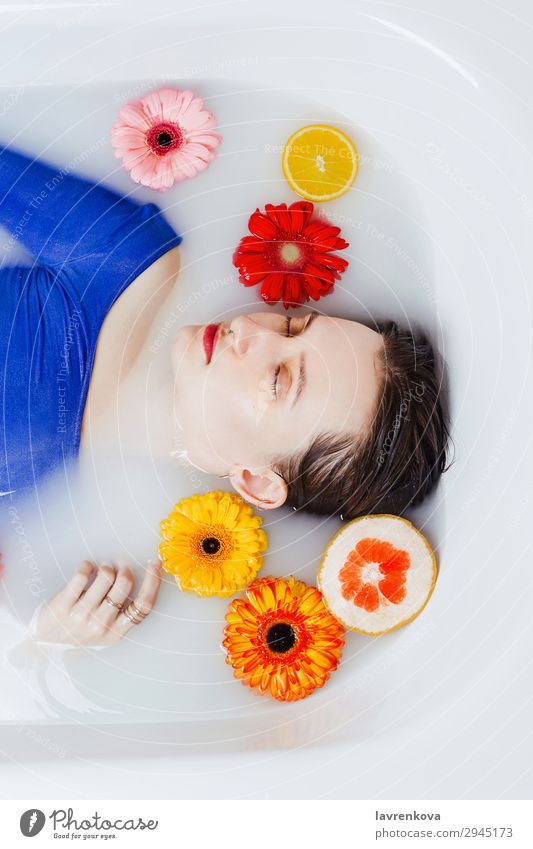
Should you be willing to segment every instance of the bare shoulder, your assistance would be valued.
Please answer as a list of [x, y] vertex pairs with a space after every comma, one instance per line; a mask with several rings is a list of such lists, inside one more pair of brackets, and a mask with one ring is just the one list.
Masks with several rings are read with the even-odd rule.
[[[131, 306], [137, 311], [139, 307], [149, 312], [156, 304], [149, 305], [152, 300], [160, 304], [173, 288], [180, 270], [181, 260], [180, 247], [174, 247], [160, 257], [139, 275], [127, 288], [117, 300], [110, 311], [109, 316], [114, 312], [120, 312]], [[120, 305], [120, 310], [114, 309]]]
[[172, 290], [177, 280], [180, 268], [180, 248], [175, 247], [160, 257], [146, 269], [130, 284], [113, 305], [102, 326], [98, 344], [114, 339], [124, 355], [124, 344], [132, 344], [135, 349], [142, 343], [160, 307]]
[[87, 400], [85, 414], [89, 414], [89, 408], [96, 412], [102, 411], [116, 392], [118, 384], [130, 371], [145, 341], [160, 308], [171, 293], [179, 275], [180, 267], [180, 247], [174, 247], [159, 258], [137, 277], [118, 298], [106, 316], [99, 333]]

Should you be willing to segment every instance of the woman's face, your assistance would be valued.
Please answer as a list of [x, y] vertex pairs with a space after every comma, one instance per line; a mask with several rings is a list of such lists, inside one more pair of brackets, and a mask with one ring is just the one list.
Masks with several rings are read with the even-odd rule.
[[221, 324], [210, 361], [204, 349], [204, 326], [185, 326], [180, 328], [172, 350], [172, 361], [175, 378], [175, 413], [189, 461], [209, 473], [229, 476], [235, 488], [246, 498], [259, 506], [277, 506], [285, 501], [286, 487], [269, 466], [273, 456], [292, 454], [306, 449], [314, 438], [325, 431], [359, 433], [368, 427], [377, 402], [380, 383], [376, 355], [382, 346], [381, 334], [357, 322], [312, 313], [288, 319], [286, 313], [260, 312], [240, 316]]

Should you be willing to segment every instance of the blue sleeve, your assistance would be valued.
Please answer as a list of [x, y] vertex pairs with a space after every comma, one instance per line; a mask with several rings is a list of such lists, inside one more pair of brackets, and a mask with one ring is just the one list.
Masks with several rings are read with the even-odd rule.
[[107, 308], [129, 283], [161, 255], [181, 242], [181, 238], [165, 219], [160, 209], [154, 204], [139, 204], [98, 184], [9, 148], [0, 150], [0, 224], [33, 255], [37, 263], [64, 272], [63, 283], [74, 289], [79, 298], [97, 304], [102, 297]]

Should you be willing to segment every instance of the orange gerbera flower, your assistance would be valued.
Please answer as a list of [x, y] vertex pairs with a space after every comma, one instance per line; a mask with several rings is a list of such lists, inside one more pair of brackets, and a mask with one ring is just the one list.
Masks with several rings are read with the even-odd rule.
[[226, 662], [233, 667], [235, 676], [262, 694], [268, 693], [280, 701], [294, 701], [305, 697], [324, 684], [339, 664], [344, 644], [344, 628], [326, 608], [320, 591], [291, 577], [287, 579], [269, 577], [257, 580], [248, 587], [245, 599], [236, 599], [230, 604], [226, 619], [223, 644], [227, 654]]
[[359, 541], [355, 547], [349, 554], [344, 565], [339, 573], [343, 597], [369, 612], [377, 610], [380, 605], [380, 594], [393, 604], [400, 604], [406, 597], [406, 574], [410, 567], [410, 558], [408, 553], [383, 540], [368, 537]]

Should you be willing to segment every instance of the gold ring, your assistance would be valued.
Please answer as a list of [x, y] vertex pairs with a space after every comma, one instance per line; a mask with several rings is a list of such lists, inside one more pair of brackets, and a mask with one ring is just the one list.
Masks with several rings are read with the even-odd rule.
[[122, 610], [123, 604], [114, 601], [108, 596], [104, 596], [104, 601], [110, 605], [115, 607], [120, 611]]
[[149, 610], [148, 612], [144, 612], [139, 609], [133, 601], [132, 601], [129, 606], [134, 609], [133, 610], [134, 615], [140, 618], [144, 618], [149, 615]]
[[141, 611], [133, 602], [129, 602], [131, 603], [122, 611], [127, 618], [134, 624], [139, 624], [148, 614]]

